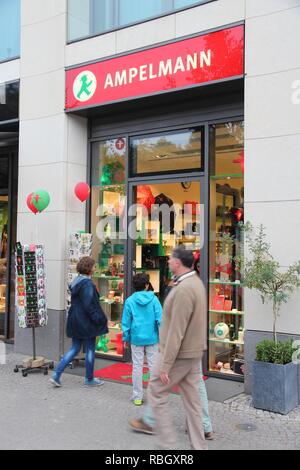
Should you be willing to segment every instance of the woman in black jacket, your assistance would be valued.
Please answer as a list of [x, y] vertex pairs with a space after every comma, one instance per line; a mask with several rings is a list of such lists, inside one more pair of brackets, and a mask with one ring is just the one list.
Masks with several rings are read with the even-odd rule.
[[85, 344], [85, 362], [86, 368], [85, 385], [90, 386], [102, 385], [103, 382], [93, 377], [94, 373], [95, 348], [96, 338], [97, 337], [108, 333], [107, 323], [107, 319], [99, 303], [99, 295], [91, 278], [95, 268], [95, 261], [89, 257], [84, 257], [79, 262], [77, 266], [78, 276], [71, 285], [71, 306], [68, 314], [67, 323], [67, 336], [72, 339], [72, 347], [64, 356], [58, 365], [50, 380], [53, 385], [57, 387], [61, 387], [60, 377], [67, 366], [79, 352], [84, 342]]

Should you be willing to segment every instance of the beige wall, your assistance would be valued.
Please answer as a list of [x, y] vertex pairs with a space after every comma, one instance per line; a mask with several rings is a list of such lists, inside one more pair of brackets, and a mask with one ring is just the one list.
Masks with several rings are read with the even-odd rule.
[[[85, 227], [84, 205], [75, 199], [73, 189], [77, 181], [86, 181], [87, 147], [87, 128], [85, 120], [77, 117], [67, 117], [64, 112], [66, 17], [67, 8], [65, 0], [53, 0], [49, 2], [42, 2], [35, 0], [23, 0], [21, 15], [21, 56], [20, 65], [21, 83], [20, 106], [20, 146], [19, 163], [18, 238], [21, 242], [32, 241], [45, 243], [46, 257], [48, 309], [65, 310], [65, 299], [66, 241], [69, 233]], [[26, 206], [26, 195], [42, 187], [48, 191], [51, 197], [49, 208], [42, 214], [35, 216], [29, 212]]]
[[[263, 223], [266, 227], [273, 254], [284, 268], [300, 258], [299, 234], [300, 230], [300, 189], [298, 172], [299, 167], [300, 131], [300, 106], [292, 103], [292, 85], [295, 80], [300, 79], [300, 56], [299, 52], [300, 36], [300, 0], [246, 0], [246, 48], [245, 117], [245, 189], [246, 217], [255, 225]], [[259, 297], [251, 291], [246, 294], [246, 329], [272, 331], [272, 315], [271, 308], [262, 307]], [[278, 325], [278, 331], [285, 333], [300, 334], [299, 304], [300, 293], [294, 295], [291, 302], [284, 307]]]

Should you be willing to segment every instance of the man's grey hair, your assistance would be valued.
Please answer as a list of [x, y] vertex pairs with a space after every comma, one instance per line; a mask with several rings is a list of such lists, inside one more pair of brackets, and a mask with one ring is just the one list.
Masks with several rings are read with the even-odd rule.
[[192, 269], [192, 268], [194, 264], [194, 259], [193, 252], [189, 250], [186, 250], [184, 246], [177, 246], [173, 251], [173, 257], [179, 259], [183, 265], [184, 267]]

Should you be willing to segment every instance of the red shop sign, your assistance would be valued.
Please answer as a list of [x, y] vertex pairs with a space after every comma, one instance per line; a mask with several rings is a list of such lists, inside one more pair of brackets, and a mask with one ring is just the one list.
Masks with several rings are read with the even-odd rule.
[[105, 104], [126, 99], [134, 98], [177, 89], [181, 89], [209, 82], [237, 77], [244, 74], [244, 26], [237, 26], [231, 28], [157, 47], [124, 56], [102, 61], [66, 71], [66, 110]]

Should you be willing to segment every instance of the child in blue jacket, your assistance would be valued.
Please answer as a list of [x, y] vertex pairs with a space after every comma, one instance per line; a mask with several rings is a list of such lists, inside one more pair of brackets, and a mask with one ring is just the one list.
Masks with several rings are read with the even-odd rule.
[[131, 345], [133, 368], [132, 380], [133, 382], [133, 403], [137, 406], [142, 405], [143, 399], [143, 371], [144, 355], [146, 351], [148, 366], [151, 374], [158, 346], [159, 338], [159, 331], [162, 315], [162, 306], [153, 291], [149, 290], [150, 285], [148, 274], [140, 273], [133, 277], [133, 285], [135, 292], [126, 301], [124, 307], [122, 320], [123, 342]]

